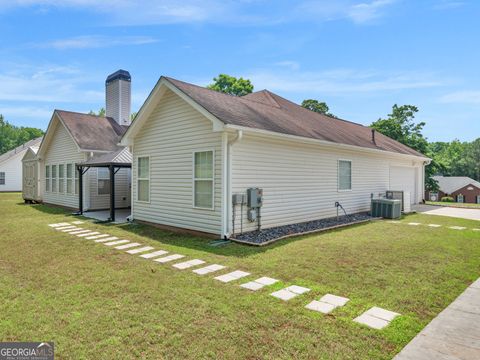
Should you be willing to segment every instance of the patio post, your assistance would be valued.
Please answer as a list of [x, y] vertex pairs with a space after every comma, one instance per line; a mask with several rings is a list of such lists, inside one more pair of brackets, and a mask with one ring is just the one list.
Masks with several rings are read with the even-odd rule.
[[79, 214], [82, 215], [83, 213], [83, 167], [79, 165], [77, 166], [77, 170], [79, 174], [78, 178], [79, 182]]
[[110, 221], [115, 221], [115, 172], [114, 165], [110, 164], [109, 166], [110, 178]]

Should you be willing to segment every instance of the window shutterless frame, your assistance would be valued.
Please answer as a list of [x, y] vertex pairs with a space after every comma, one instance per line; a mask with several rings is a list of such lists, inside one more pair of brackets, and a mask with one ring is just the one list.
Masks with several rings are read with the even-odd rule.
[[[97, 168], [97, 195], [99, 196], [110, 195], [110, 175], [109, 168]], [[100, 188], [99, 184], [102, 180], [103, 183], [107, 182], [106, 191], [107, 192], [104, 192], [100, 193]], [[106, 187], [102, 188], [105, 189], [105, 188]]]
[[[194, 150], [192, 153], [192, 206], [194, 209], [209, 210], [215, 210], [215, 150], [211, 148], [206, 149]], [[196, 178], [195, 169], [195, 165], [196, 165], [195, 161], [197, 153], [204, 153], [207, 152], [212, 152], [212, 174], [211, 178]], [[211, 202], [212, 206], [208, 207], [196, 206], [196, 195], [195, 186], [197, 181], [211, 181], [212, 183], [211, 188], [212, 186], [212, 195]]]
[[[150, 203], [151, 197], [151, 183], [150, 179], [151, 175], [151, 160], [150, 156], [138, 156], [135, 160], [135, 166], [136, 164], [135, 173], [136, 196], [135, 197], [137, 202], [142, 203]], [[139, 200], [139, 180], [142, 181], [148, 181], [148, 200]], [[148, 159], [148, 177], [144, 177], [140, 178], [139, 175], [139, 159]]]
[[[337, 162], [337, 192], [347, 192], [352, 191], [353, 185], [353, 179], [352, 175], [353, 171], [353, 164], [352, 160], [346, 159], [338, 159]], [[341, 186], [341, 175], [342, 177], [341, 170], [341, 163], [349, 163], [350, 165], [350, 171], [349, 176], [350, 174], [350, 180], [349, 182], [351, 187], [342, 189]]]
[[0, 185], [5, 185], [5, 172], [0, 172]]
[[45, 190], [46, 192], [50, 192], [51, 188], [51, 173], [50, 171], [51, 167], [50, 165], [46, 165], [45, 168]]

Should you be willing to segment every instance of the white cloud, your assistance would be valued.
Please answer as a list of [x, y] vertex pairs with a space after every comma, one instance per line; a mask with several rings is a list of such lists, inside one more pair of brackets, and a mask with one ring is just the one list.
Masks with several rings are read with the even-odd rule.
[[348, 16], [352, 19], [353, 22], [360, 24], [369, 22], [382, 16], [385, 7], [394, 3], [394, 0], [376, 0], [368, 3], [364, 3], [356, 4], [352, 5], [348, 12]]
[[274, 63], [275, 66], [284, 67], [285, 67], [292, 70], [297, 70], [300, 68], [300, 64], [298, 62], [289, 60], [284, 60], [286, 61], [282, 61]]
[[58, 50], [75, 49], [102, 48], [119, 46], [138, 45], [150, 44], [158, 41], [157, 39], [146, 36], [129, 36], [117, 37], [97, 35], [90, 35], [86, 36], [80, 36], [64, 39], [60, 39], [34, 45], [37, 47], [53, 48]]
[[26, 107], [18, 106], [13, 107], [11, 106], [6, 106], [0, 105], [0, 112], [7, 120], [12, 117], [19, 118], [30, 118], [37, 119], [41, 118], [45, 119], [49, 119], [52, 115], [53, 109], [42, 107], [43, 108], [24, 106]]
[[273, 71], [270, 69], [257, 69], [247, 73], [245, 77], [251, 79], [257, 89], [265, 88], [275, 91], [280, 91], [294, 93], [327, 94], [337, 95], [341, 94], [368, 93], [438, 87], [445, 84], [445, 79], [439, 80], [432, 74], [411, 72], [386, 73], [368, 70], [364, 71], [349, 69], [336, 69], [318, 72], [312, 71]]
[[459, 91], [450, 93], [440, 97], [439, 101], [443, 103], [462, 104], [469, 104], [480, 105], [480, 90], [468, 90], [464, 91]]

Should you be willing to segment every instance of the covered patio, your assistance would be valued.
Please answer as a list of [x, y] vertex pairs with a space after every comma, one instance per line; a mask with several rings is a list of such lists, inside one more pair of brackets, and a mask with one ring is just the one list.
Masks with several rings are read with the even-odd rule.
[[[120, 169], [127, 168], [131, 168], [132, 160], [132, 156], [126, 147], [117, 151], [93, 158], [85, 162], [76, 164], [76, 166], [79, 176], [79, 214], [97, 219], [102, 221], [115, 222], [127, 222], [126, 216], [130, 215], [130, 209], [115, 209], [115, 175]], [[83, 175], [91, 168], [106, 168], [109, 170], [110, 190], [110, 206], [108, 211], [104, 210], [98, 211], [88, 211], [84, 212], [84, 206], [83, 202], [84, 198], [83, 183]], [[117, 212], [121, 212], [119, 215], [119, 221], [117, 221]], [[128, 215], [124, 214], [128, 211]]]

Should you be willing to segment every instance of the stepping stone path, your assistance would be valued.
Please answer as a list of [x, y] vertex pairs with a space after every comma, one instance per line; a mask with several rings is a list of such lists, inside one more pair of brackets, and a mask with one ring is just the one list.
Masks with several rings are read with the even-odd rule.
[[85, 222], [83, 221], [73, 221], [72, 224], [79, 225], [79, 224], [83, 224]]
[[285, 301], [287, 301], [297, 296], [305, 293], [310, 291], [310, 289], [308, 288], [303, 287], [295, 285], [293, 285], [284, 289], [271, 293], [270, 295]]
[[168, 252], [163, 250], [160, 250], [150, 253], [140, 255], [140, 257], [147, 259], [150, 259], [154, 257], [164, 255], [168, 253]]
[[411, 226], [416, 226], [421, 225], [421, 223], [411, 222], [407, 224]]
[[384, 328], [390, 324], [390, 323], [395, 317], [400, 316], [400, 314], [390, 311], [377, 307], [373, 307], [367, 311], [353, 320], [356, 322], [378, 330]]
[[198, 259], [194, 259], [188, 261], [179, 263], [172, 265], [174, 267], [178, 269], [183, 270], [192, 267], [200, 265], [205, 263], [205, 261]]
[[122, 250], [134, 247], [141, 245], [142, 244], [136, 243], [135, 242], [133, 243], [126, 244], [124, 245], [116, 246], [115, 249]]
[[225, 268], [225, 266], [217, 264], [213, 264], [208, 266], [193, 270], [193, 272], [199, 275], [203, 275], [221, 270]]
[[186, 257], [183, 255], [177, 254], [173, 254], [168, 256], [159, 258], [152, 260], [161, 263], [165, 263], [179, 259]]
[[466, 229], [466, 227], [456, 226], [452, 226], [448, 228], [456, 230], [462, 230]]
[[154, 248], [150, 246], [146, 246], [144, 247], [143, 247], [127, 251], [126, 252], [130, 254], [137, 254], [137, 253], [149, 251], [154, 249]]
[[73, 225], [68, 225], [70, 226], [63, 226], [54, 228], [57, 230], [61, 230], [70, 229], [77, 228], [77, 227]]
[[49, 224], [50, 227], [56, 228], [64, 226], [67, 226], [71, 224], [69, 223], [64, 223], [66, 222], [62, 223]]
[[471, 229], [474, 231], [480, 231], [480, 229], [476, 228]]
[[75, 235], [88, 232], [91, 232], [91, 230], [84, 229], [80, 230], [76, 230], [68, 233], [70, 234]]
[[316, 311], [327, 314], [334, 310], [335, 308], [344, 306], [349, 300], [348, 298], [338, 296], [330, 294], [327, 294], [319, 300], [315, 300], [308, 304], [306, 308], [311, 310]]
[[99, 243], [107, 242], [115, 240], [118, 240], [119, 238], [114, 236], [113, 237], [97, 239], [98, 240], [94, 240], [94, 242]]
[[279, 281], [277, 280], [272, 278], [266, 277], [262, 277], [260, 278], [240, 285], [240, 287], [241, 287], [254, 291], [256, 291], [266, 286], [271, 285]]
[[89, 233], [84, 233], [76, 235], [78, 237], [84, 237], [93, 235], [97, 235], [101, 233], [97, 232], [87, 232]]
[[68, 232], [81, 230], [81, 228], [74, 226], [73, 228], [69, 228], [61, 230], [59, 231], [64, 232]]
[[435, 224], [428, 224], [429, 227], [437, 228], [442, 226], [441, 225]]
[[104, 245], [109, 246], [119, 245], [122, 244], [129, 243], [129, 241], [127, 240], [118, 240], [110, 242], [105, 242]]
[[108, 234], [107, 234], [101, 234], [99, 235], [89, 236], [84, 239], [91, 240], [102, 238], [111, 236]]
[[217, 277], [215, 277], [215, 279], [225, 283], [231, 282], [247, 276], [251, 274], [250, 273], [238, 270], [230, 273], [225, 274]]

